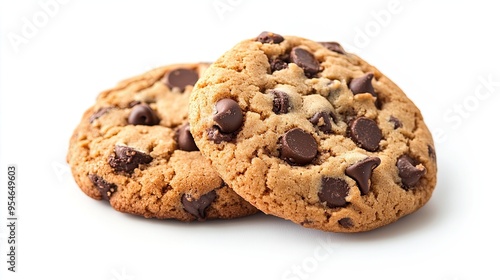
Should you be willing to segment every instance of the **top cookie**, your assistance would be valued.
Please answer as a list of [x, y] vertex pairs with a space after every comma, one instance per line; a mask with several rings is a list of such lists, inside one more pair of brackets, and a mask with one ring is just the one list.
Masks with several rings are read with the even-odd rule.
[[100, 94], [95, 104], [85, 112], [70, 141], [67, 159], [77, 184], [89, 197], [108, 200], [112, 207], [120, 211], [146, 217], [169, 218], [185, 221], [238, 217], [256, 213], [256, 209], [231, 190], [210, 165], [209, 161], [202, 157], [191, 136], [187, 119], [189, 95], [193, 86], [208, 64], [180, 64], [161, 67], [121, 82], [114, 88]]
[[388, 224], [418, 209], [429, 200], [436, 184], [436, 157], [432, 138], [419, 110], [401, 90], [378, 70], [354, 54], [346, 53], [337, 42], [318, 42], [294, 36], [282, 36], [269, 32], [264, 32], [257, 37], [242, 41], [228, 51], [209, 67], [192, 91], [189, 114], [192, 134], [203, 155], [210, 159], [221, 176], [236, 192], [263, 212], [284, 218], [307, 227], [336, 232], [353, 232], [366, 231]]

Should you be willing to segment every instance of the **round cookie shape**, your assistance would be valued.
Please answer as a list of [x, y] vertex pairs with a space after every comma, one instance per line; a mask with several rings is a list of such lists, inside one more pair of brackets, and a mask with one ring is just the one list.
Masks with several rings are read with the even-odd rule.
[[209, 65], [205, 63], [181, 64], [164, 66], [121, 82], [117, 86], [98, 95], [96, 103], [84, 113], [80, 123], [75, 129], [70, 141], [67, 158], [76, 182], [83, 192], [94, 199], [107, 200], [113, 208], [122, 212], [143, 216], [148, 218], [171, 219], [186, 221], [236, 218], [256, 213], [258, 210], [235, 193], [218, 175], [207, 160], [201, 155], [191, 134], [188, 119], [188, 103], [191, 91], [198, 78]]
[[[376, 68], [354, 54], [348, 53], [337, 42], [319, 42], [295, 36], [284, 36], [270, 32], [263, 32], [255, 38], [244, 40], [234, 46], [213, 63], [196, 84], [191, 96], [189, 118], [193, 137], [202, 154], [209, 159], [222, 178], [240, 195], [261, 211], [289, 220], [306, 227], [335, 232], [358, 232], [371, 230], [393, 222], [419, 209], [430, 199], [436, 184], [437, 167], [433, 140], [420, 111], [401, 89]], [[228, 132], [218, 125], [217, 104], [222, 100], [232, 100], [232, 111], [241, 111], [237, 119], [226, 118], [225, 122], [234, 124]]]

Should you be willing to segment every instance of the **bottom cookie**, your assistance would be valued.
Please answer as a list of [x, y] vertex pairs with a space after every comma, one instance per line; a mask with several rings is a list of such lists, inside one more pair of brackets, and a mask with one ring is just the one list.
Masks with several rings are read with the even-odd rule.
[[143, 216], [147, 218], [172, 219], [186, 221], [235, 218], [253, 214], [259, 211], [229, 188], [212, 168], [209, 161], [202, 157], [192, 138], [187, 121], [188, 100], [192, 87], [208, 64], [171, 65], [155, 69], [136, 77], [121, 82], [114, 88], [101, 93], [98, 97], [95, 105], [86, 111], [70, 140], [67, 159], [76, 182], [83, 192], [92, 198], [108, 200], [111, 206], [118, 211]]

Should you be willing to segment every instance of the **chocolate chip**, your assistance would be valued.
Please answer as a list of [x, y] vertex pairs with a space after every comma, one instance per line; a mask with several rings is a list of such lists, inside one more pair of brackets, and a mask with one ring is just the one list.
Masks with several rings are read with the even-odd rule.
[[216, 126], [213, 127], [208, 129], [207, 132], [207, 138], [217, 144], [219, 144], [222, 142], [227, 142], [231, 141], [236, 138], [236, 133], [231, 133], [225, 134], [227, 133], [222, 133], [218, 127]]
[[290, 61], [296, 64], [303, 69], [306, 76], [310, 78], [320, 71], [320, 65], [318, 61], [316, 59], [313, 54], [312, 54], [306, 50], [298, 47], [294, 47], [296, 48], [293, 48], [290, 54]]
[[156, 125], [160, 122], [155, 112], [146, 104], [140, 104], [135, 106], [134, 106], [131, 111], [128, 118], [128, 123], [134, 125], [147, 125], [149, 126]]
[[101, 177], [95, 174], [89, 174], [88, 176], [91, 181], [96, 188], [97, 188], [100, 193], [102, 198], [108, 200], [108, 202], [110, 198], [113, 193], [117, 190], [117, 186], [115, 184], [107, 182]]
[[273, 58], [275, 59], [271, 59], [269, 63], [270, 63], [271, 72], [273, 72], [281, 70], [288, 68], [288, 62], [285, 60], [281, 58]]
[[414, 159], [407, 155], [403, 155], [398, 158], [397, 162], [398, 174], [402, 181], [403, 189], [407, 190], [414, 187], [418, 182], [421, 177], [426, 173], [426, 168], [422, 165], [417, 163]]
[[183, 92], [188, 85], [194, 86], [197, 81], [199, 77], [197, 71], [191, 69], [179, 68], [178, 68], [166, 74], [165, 79], [165, 81], [167, 85], [170, 89], [177, 88], [182, 92]]
[[368, 73], [360, 77], [352, 79], [349, 84], [350, 89], [354, 95], [362, 93], [370, 93], [372, 96], [377, 97], [377, 96], [374, 89], [372, 84], [372, 80], [374, 76], [373, 73]]
[[281, 149], [281, 158], [287, 161], [291, 164], [305, 165], [311, 162], [316, 157], [318, 146], [313, 136], [303, 130], [298, 128], [294, 128], [286, 132], [281, 141], [282, 148]]
[[278, 44], [282, 42], [285, 39], [280, 35], [275, 33], [264, 31], [256, 38], [256, 40], [262, 43]]
[[172, 186], [169, 184], [162, 186], [160, 191], [162, 196], [166, 194], [169, 191], [173, 190]]
[[197, 151], [199, 150], [196, 144], [190, 131], [190, 127], [189, 123], [187, 123], [179, 128], [176, 132], [176, 136], [179, 149], [186, 151]]
[[91, 123], [95, 120], [106, 114], [112, 109], [115, 107], [104, 107], [102, 108], [101, 108], [90, 116], [89, 121]]
[[318, 195], [321, 202], [326, 202], [326, 205], [331, 208], [345, 206], [347, 203], [346, 198], [349, 193], [349, 187], [347, 183], [343, 179], [337, 178], [327, 177], [323, 177], [322, 179], [320, 192], [319, 190]]
[[284, 114], [288, 113], [290, 105], [289, 102], [289, 98], [287, 93], [278, 90], [274, 90], [271, 92], [274, 96], [273, 103], [273, 112], [277, 114]]
[[395, 117], [391, 115], [389, 119], [389, 122], [392, 122], [394, 125], [394, 129], [399, 129], [397, 128], [403, 127], [403, 125], [400, 120]]
[[220, 130], [224, 133], [230, 133], [234, 132], [240, 128], [243, 122], [243, 115], [242, 111], [237, 102], [231, 99], [227, 98], [219, 100], [216, 104], [216, 109], [217, 113], [214, 115], [213, 119], [216, 123]]
[[343, 227], [346, 228], [350, 228], [354, 226], [354, 224], [352, 220], [353, 219], [347, 218], [343, 218], [339, 220], [338, 219], [338, 223]]
[[188, 194], [184, 194], [181, 199], [181, 202], [183, 206], [185, 211], [197, 217], [198, 220], [204, 220], [206, 216], [206, 211], [205, 211], [216, 198], [216, 194], [215, 190], [213, 190], [203, 195], [198, 199], [194, 199]]
[[350, 177], [356, 181], [359, 189], [360, 189], [361, 195], [365, 195], [369, 192], [370, 188], [370, 180], [372, 173], [373, 169], [375, 169], [381, 162], [380, 158], [376, 157], [368, 157], [350, 166], [345, 170], [345, 174]]
[[428, 145], [428, 154], [433, 161], [436, 161], [436, 154], [434, 148], [430, 145]]
[[350, 128], [349, 135], [358, 145], [366, 150], [374, 152], [378, 149], [380, 140], [382, 139], [382, 134], [375, 121], [372, 120], [365, 117], [360, 117], [351, 122], [349, 128]]
[[333, 123], [337, 122], [336, 121], [335, 116], [330, 111], [330, 113], [322, 111], [323, 112], [318, 112], [314, 114], [314, 116], [310, 119], [309, 120], [313, 125], [317, 125], [319, 129], [325, 133], [332, 133]]
[[153, 159], [150, 155], [140, 152], [132, 148], [126, 146], [122, 146], [116, 145], [114, 151], [114, 153], [109, 156], [108, 162], [115, 171], [122, 172], [132, 173], [140, 164], [146, 164], [150, 163]]
[[346, 53], [342, 46], [337, 42], [318, 42], [322, 45], [328, 49], [328, 50], [339, 53], [340, 54], [346, 54]]

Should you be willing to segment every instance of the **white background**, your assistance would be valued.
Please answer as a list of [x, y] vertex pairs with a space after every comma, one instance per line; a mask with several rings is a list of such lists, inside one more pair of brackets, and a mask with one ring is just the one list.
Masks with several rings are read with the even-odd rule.
[[[127, 280], [208, 278], [227, 279], [435, 279], [443, 280], [500, 279], [498, 256], [500, 245], [498, 198], [500, 194], [498, 138], [500, 93], [500, 18], [494, 1], [414, 1], [407, 0], [353, 1], [260, 1], [238, 0], [174, 1], [101, 1], [53, 0], [23, 1], [1, 1], [0, 12], [0, 121], [0, 214], [0, 279], [60, 279]], [[290, 222], [262, 214], [236, 220], [186, 224], [173, 221], [148, 220], [113, 211], [106, 203], [92, 200], [83, 194], [74, 183], [65, 160], [69, 138], [85, 109], [92, 105], [98, 93], [126, 78], [165, 64], [184, 62], [212, 61], [238, 41], [255, 36], [265, 30], [323, 41], [335, 40], [377, 67], [400, 86], [422, 111], [426, 122], [434, 134], [439, 168], [437, 188], [430, 202], [419, 211], [391, 225], [370, 232], [357, 234], [336, 234], [303, 228]], [[18, 166], [17, 211], [17, 273], [7, 271], [6, 245], [9, 234], [6, 221], [7, 167], [10, 163]]]

